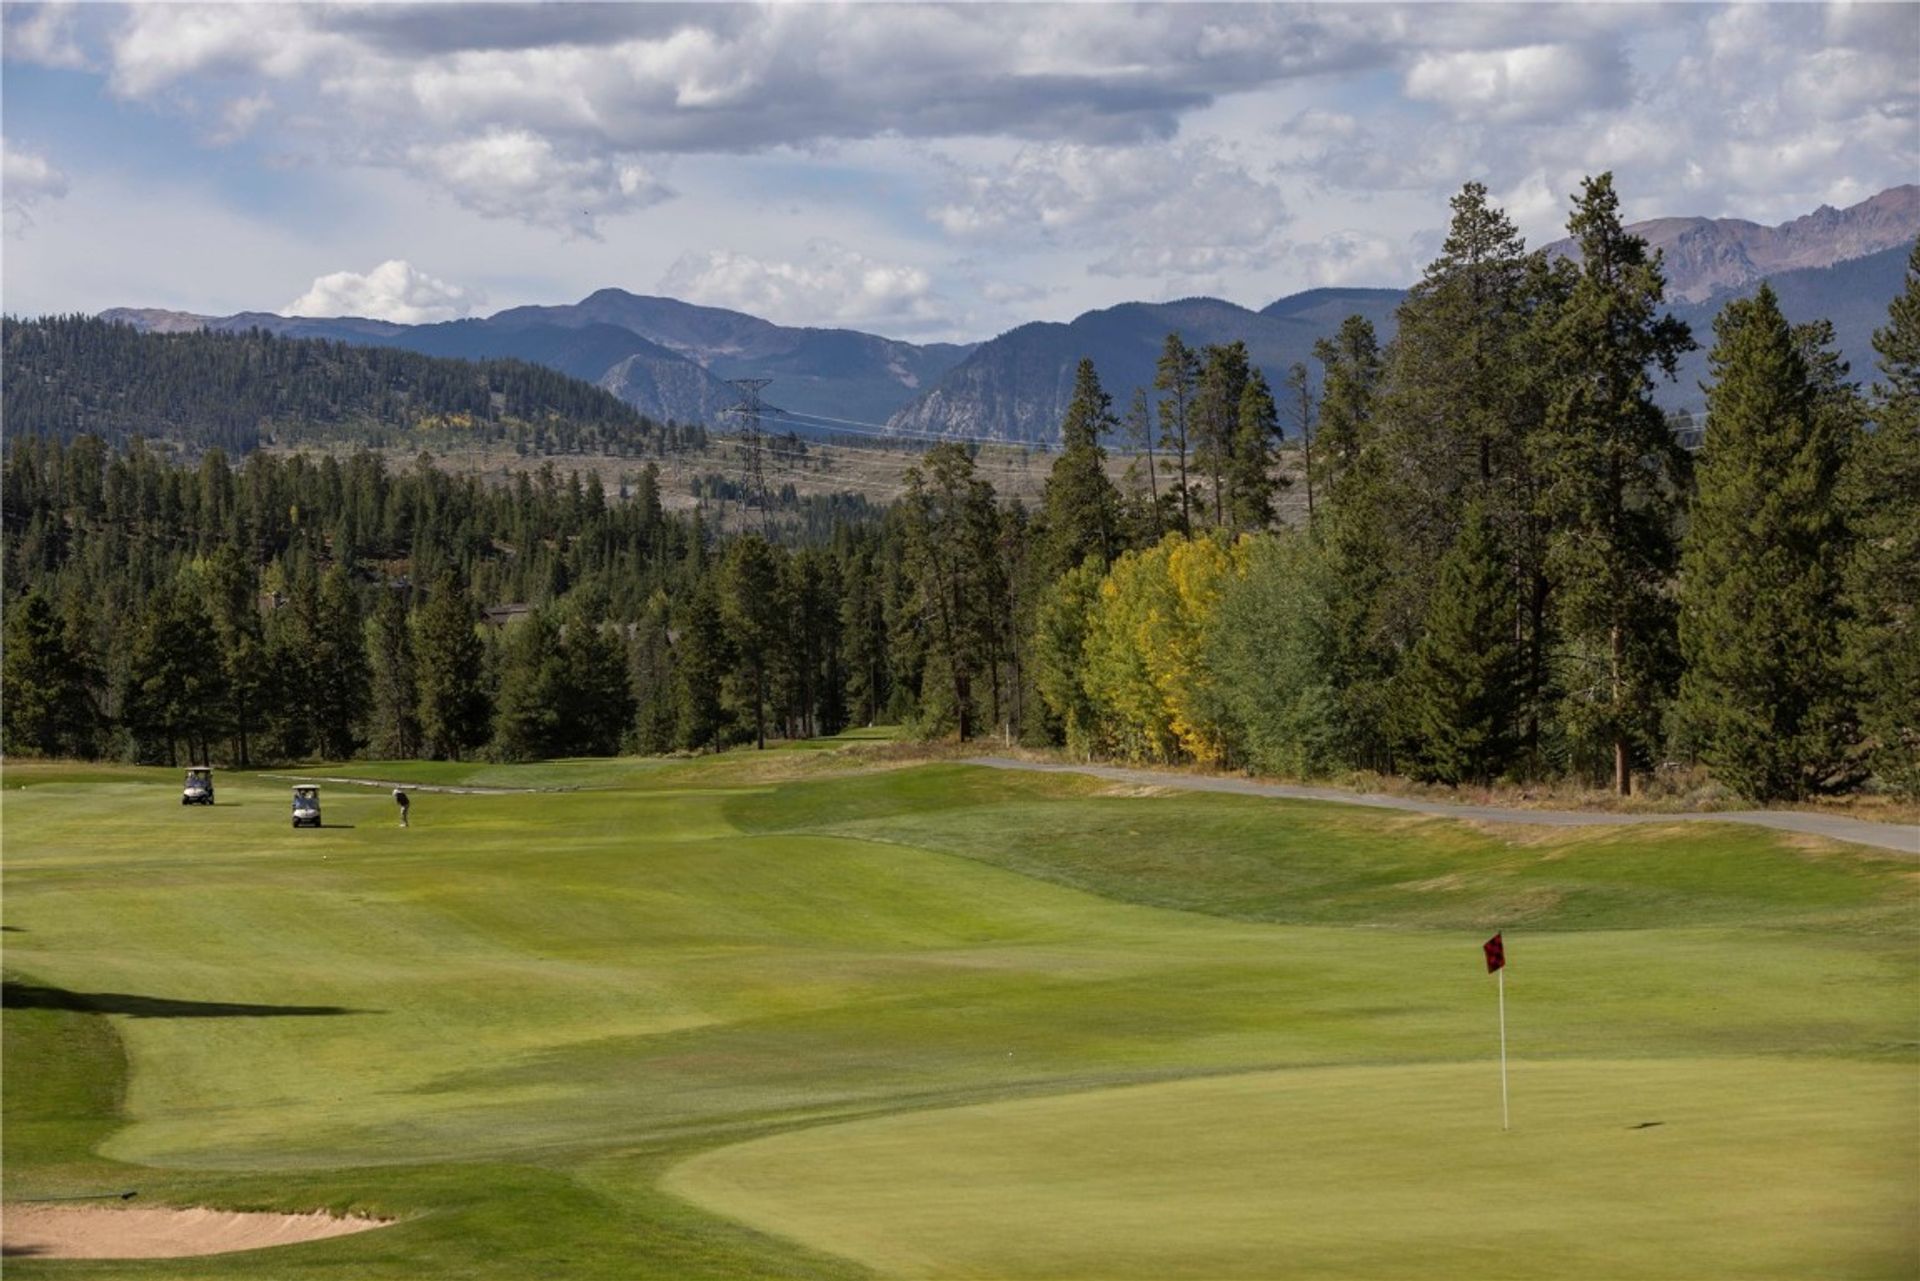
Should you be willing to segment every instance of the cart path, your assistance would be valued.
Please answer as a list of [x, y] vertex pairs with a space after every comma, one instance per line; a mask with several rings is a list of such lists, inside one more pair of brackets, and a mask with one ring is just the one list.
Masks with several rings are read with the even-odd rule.
[[410, 792], [473, 795], [500, 795], [571, 792], [579, 789], [572, 787], [508, 787], [424, 784], [404, 781], [278, 773], [262, 773], [259, 777], [280, 779], [302, 784], [317, 784], [322, 783], [402, 790]]
[[1566, 827], [1697, 822], [1743, 823], [1875, 847], [1920, 857], [1920, 825], [1886, 823], [1806, 812], [1760, 810], [1665, 814], [1638, 814], [1514, 808], [1438, 802], [1325, 787], [1259, 782], [1248, 779], [1107, 766], [1032, 762], [1003, 757], [984, 756], [965, 759], [962, 763], [999, 769], [1082, 774], [1122, 783], [1288, 799], [1310, 800], [1375, 807], [1441, 817]]

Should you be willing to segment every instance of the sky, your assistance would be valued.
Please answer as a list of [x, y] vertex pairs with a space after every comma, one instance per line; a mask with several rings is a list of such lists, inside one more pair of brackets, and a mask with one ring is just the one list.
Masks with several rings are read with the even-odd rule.
[[1480, 180], [1534, 245], [1559, 237], [1581, 177], [1610, 169], [1628, 217], [1733, 216], [1770, 224], [1920, 179], [1920, 4], [1216, 5], [5, 4], [0, 97], [0, 307], [17, 316], [144, 305], [212, 314], [257, 310], [426, 322], [577, 299], [606, 286], [734, 308], [788, 324], [852, 327], [918, 341], [982, 339], [1029, 320], [1062, 320], [1114, 303], [1212, 294], [1253, 308], [1315, 285], [1406, 286], [1437, 252], [1452, 193]]

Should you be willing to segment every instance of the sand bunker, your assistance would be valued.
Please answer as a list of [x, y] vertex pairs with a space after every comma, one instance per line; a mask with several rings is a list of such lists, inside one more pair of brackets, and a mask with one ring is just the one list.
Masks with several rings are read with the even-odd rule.
[[37, 1205], [6, 1205], [0, 1250], [7, 1257], [81, 1258], [101, 1259], [168, 1258], [214, 1254], [307, 1242], [387, 1226], [389, 1221], [365, 1218], [340, 1218], [323, 1213], [305, 1214], [244, 1213], [211, 1209], [131, 1208]]

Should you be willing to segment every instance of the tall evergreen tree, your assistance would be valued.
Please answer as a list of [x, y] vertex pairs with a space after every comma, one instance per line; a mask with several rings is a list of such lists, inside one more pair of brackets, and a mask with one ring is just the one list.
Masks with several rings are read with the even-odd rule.
[[1044, 512], [1052, 565], [1057, 572], [1078, 564], [1090, 555], [1106, 565], [1118, 552], [1120, 498], [1105, 469], [1106, 453], [1099, 440], [1117, 425], [1111, 411], [1111, 399], [1101, 386], [1092, 360], [1083, 358], [1077, 367], [1074, 393], [1061, 429], [1062, 450], [1053, 465], [1044, 492]]
[[1546, 560], [1556, 582], [1558, 623], [1575, 670], [1568, 673], [1565, 712], [1576, 734], [1609, 749], [1615, 790], [1630, 792], [1632, 755], [1654, 738], [1672, 664], [1673, 614], [1666, 588], [1675, 563], [1674, 526], [1684, 460], [1652, 395], [1655, 371], [1672, 378], [1678, 357], [1693, 345], [1686, 325], [1663, 311], [1664, 283], [1659, 257], [1623, 226], [1610, 173], [1584, 181], [1568, 225], [1580, 253], [1580, 265], [1551, 321], [1546, 350], [1553, 382], [1543, 430], [1532, 439], [1553, 527]]
[[746, 534], [735, 539], [728, 548], [719, 573], [720, 606], [734, 652], [743, 668], [742, 696], [750, 707], [757, 748], [764, 749], [770, 673], [782, 632], [781, 558], [776, 549], [757, 534]]
[[1315, 343], [1314, 356], [1323, 365], [1322, 390], [1317, 437], [1319, 448], [1319, 490], [1330, 498], [1342, 474], [1351, 467], [1374, 433], [1375, 402], [1383, 368], [1378, 338], [1370, 321], [1360, 315], [1348, 316], [1332, 339], [1321, 339]]
[[413, 619], [413, 643], [416, 682], [419, 693], [418, 718], [425, 751], [431, 759], [456, 759], [487, 741], [490, 713], [489, 698], [484, 683], [484, 647], [476, 629], [477, 613], [459, 577], [450, 573], [442, 575]]
[[1249, 362], [1244, 342], [1238, 341], [1205, 348], [1202, 369], [1192, 405], [1190, 433], [1195, 445], [1195, 457], [1210, 479], [1213, 527], [1226, 528], [1232, 498], [1229, 492], [1234, 468], [1233, 456], [1240, 425], [1242, 401], [1249, 375]]
[[1516, 726], [1523, 701], [1521, 652], [1515, 640], [1519, 598], [1497, 530], [1476, 502], [1468, 507], [1458, 539], [1438, 564], [1423, 635], [1413, 650], [1401, 685], [1418, 732], [1411, 752], [1419, 775], [1452, 785], [1468, 781], [1492, 782], [1513, 760]]
[[366, 626], [370, 682], [369, 750], [382, 759], [408, 759], [420, 753], [421, 737], [411, 631], [400, 592], [387, 583]]
[[732, 663], [728, 635], [713, 584], [706, 577], [695, 583], [684, 611], [674, 654], [674, 670], [679, 703], [678, 734], [682, 746], [697, 751], [720, 746], [724, 728], [724, 710], [720, 695], [723, 678]]
[[1177, 333], [1168, 333], [1156, 367], [1155, 387], [1161, 394], [1158, 406], [1158, 417], [1162, 432], [1160, 444], [1175, 453], [1180, 533], [1190, 535], [1192, 527], [1191, 513], [1192, 487], [1189, 474], [1189, 459], [1191, 451], [1191, 412], [1200, 372], [1199, 356], [1185, 345]]
[[1228, 513], [1232, 527], [1239, 532], [1257, 532], [1272, 524], [1274, 517], [1274, 496], [1284, 483], [1274, 468], [1274, 447], [1280, 436], [1277, 409], [1264, 375], [1258, 368], [1249, 370], [1238, 405], [1233, 448], [1226, 479], [1230, 496]]
[[352, 757], [361, 742], [360, 730], [369, 704], [369, 677], [361, 611], [344, 565], [336, 564], [320, 580], [317, 612], [311, 623], [310, 702], [321, 752], [332, 760]]
[[631, 685], [636, 697], [634, 749], [643, 754], [663, 754], [675, 746], [678, 709], [670, 628], [671, 608], [666, 592], [657, 589], [648, 599], [634, 630], [631, 652]]
[[1850, 670], [1858, 686], [1860, 722], [1874, 772], [1887, 787], [1907, 797], [1920, 796], [1920, 244], [1918, 240], [1908, 259], [1905, 288], [1890, 307], [1888, 324], [1873, 335], [1881, 373], [1872, 408], [1874, 428], [1857, 442], [1846, 477], [1845, 500], [1853, 535], [1853, 550], [1846, 570], [1846, 593], [1852, 619], [1846, 636]]
[[4, 749], [8, 754], [35, 753], [45, 756], [58, 756], [85, 742], [90, 735], [93, 708], [87, 693], [87, 674], [68, 645], [61, 623], [45, 593], [36, 588], [7, 608], [4, 649], [0, 656], [0, 704], [4, 704]]
[[951, 715], [961, 741], [971, 739], [977, 726], [975, 679], [989, 660], [991, 641], [1004, 595], [996, 553], [998, 529], [992, 486], [976, 475], [971, 456], [958, 444], [943, 443], [928, 451], [920, 465], [908, 471], [908, 493], [904, 504], [905, 568], [912, 592], [911, 612], [915, 628], [924, 639], [928, 662], [921, 692], [923, 704]]
[[177, 764], [183, 746], [191, 763], [210, 762], [212, 745], [223, 730], [227, 713], [224, 684], [215, 631], [197, 593], [181, 584], [173, 584], [153, 597], [130, 650], [126, 718], [137, 737], [147, 742], [149, 759], [164, 747], [167, 764]]
[[1506, 551], [1524, 610], [1528, 684], [1524, 734], [1530, 746], [1537, 745], [1540, 722], [1548, 701], [1550, 580], [1546, 568], [1546, 529], [1535, 471], [1533, 438], [1544, 420], [1550, 365], [1534, 351], [1559, 295], [1543, 254], [1527, 254], [1523, 239], [1503, 212], [1489, 203], [1484, 185], [1471, 181], [1452, 199], [1452, 219], [1441, 251], [1399, 307], [1381, 412], [1388, 450], [1396, 460], [1390, 503], [1395, 512], [1396, 542], [1403, 558], [1394, 575], [1398, 589], [1409, 597], [1399, 611], [1409, 619], [1424, 616], [1434, 577], [1420, 568], [1437, 562], [1458, 535], [1467, 505], [1478, 502]]
[[1836, 777], [1851, 736], [1841, 649], [1841, 574], [1845, 558], [1843, 518], [1834, 496], [1856, 422], [1818, 386], [1770, 287], [1764, 283], [1754, 297], [1730, 302], [1715, 320], [1708, 422], [1683, 552], [1678, 636], [1686, 666], [1681, 685], [1679, 711], [1714, 772], [1742, 793], [1763, 800], [1799, 798]]
[[561, 649], [559, 631], [547, 608], [540, 608], [510, 626], [501, 642], [497, 688], [493, 704], [492, 750], [506, 760], [527, 760], [561, 754], [568, 716], [573, 709], [565, 656]]
[[1346, 319], [1334, 338], [1316, 343], [1315, 354], [1324, 366], [1316, 464], [1320, 474], [1323, 513], [1316, 529], [1326, 548], [1328, 630], [1333, 663], [1330, 682], [1337, 708], [1336, 752], [1351, 767], [1391, 772], [1394, 766], [1397, 731], [1392, 684], [1406, 627], [1395, 625], [1389, 613], [1390, 568], [1398, 559], [1391, 520], [1390, 465], [1377, 430], [1376, 411], [1382, 365], [1378, 343], [1371, 323], [1357, 315]]

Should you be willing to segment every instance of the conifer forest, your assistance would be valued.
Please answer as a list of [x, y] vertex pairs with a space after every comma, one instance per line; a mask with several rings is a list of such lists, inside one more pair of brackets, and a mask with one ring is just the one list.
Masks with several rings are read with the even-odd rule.
[[[1625, 229], [1610, 176], [1585, 182], [1568, 225], [1577, 256], [1532, 253], [1478, 183], [1455, 196], [1443, 248], [1404, 302], [1390, 343], [1357, 316], [1273, 386], [1238, 343], [1196, 349], [1168, 334], [1152, 387], [1107, 389], [1084, 360], [1041, 501], [1004, 502], [964, 441], [928, 447], [889, 506], [850, 505], [807, 519], [769, 502], [746, 529], [668, 508], [655, 458], [702, 433], [650, 422], [598, 389], [516, 362], [465, 363], [257, 334], [150, 335], [82, 319], [7, 322], [4, 745], [7, 754], [250, 766], [307, 759], [504, 758], [698, 751], [885, 722], [922, 736], [1061, 747], [1081, 757], [1208, 766], [1303, 778], [1373, 772], [1447, 784], [1564, 779], [1630, 792], [1666, 768], [1703, 769], [1726, 794], [1767, 802], [1866, 789], [1912, 798], [1920, 784], [1920, 246], [1876, 343], [1877, 368], [1848, 369], [1823, 323], [1790, 325], [1769, 288], [1728, 304], [1706, 334], [1670, 318], [1659, 258]], [[540, 470], [497, 485], [435, 465], [432, 431], [464, 427], [546, 457]], [[1686, 449], [1653, 392], [1696, 345], [1711, 353], [1704, 437]], [[586, 452], [630, 457], [633, 479], [616, 493], [566, 460]], [[166, 388], [162, 432], [122, 402], [133, 386]], [[1306, 489], [1302, 520], [1276, 521], [1281, 485]]]

